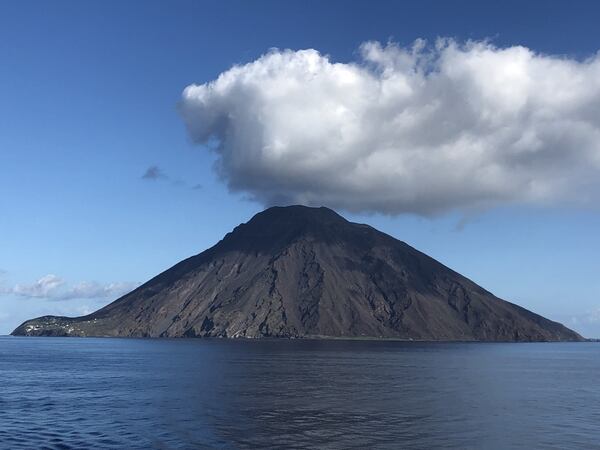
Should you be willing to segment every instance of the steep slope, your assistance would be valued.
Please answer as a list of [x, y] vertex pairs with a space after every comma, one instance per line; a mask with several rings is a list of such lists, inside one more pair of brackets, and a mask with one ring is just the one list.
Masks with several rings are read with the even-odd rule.
[[425, 340], [538, 341], [581, 340], [579, 335], [563, 326], [494, 296], [471, 281], [410, 246], [366, 225], [350, 223], [330, 209], [292, 206], [270, 208], [258, 214], [247, 223], [237, 227], [215, 246], [174, 266], [118, 300], [90, 315], [76, 318], [47, 316], [25, 322], [14, 331], [14, 335], [181, 337], [374, 337]]

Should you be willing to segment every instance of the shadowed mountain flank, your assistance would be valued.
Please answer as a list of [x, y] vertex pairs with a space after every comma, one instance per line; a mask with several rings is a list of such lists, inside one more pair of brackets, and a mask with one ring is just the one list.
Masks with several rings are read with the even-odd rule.
[[199, 337], [258, 338], [265, 337], [361, 337], [427, 340], [498, 341], [575, 341], [583, 339], [572, 330], [495, 296], [473, 282], [406, 244], [367, 225], [349, 222], [330, 209], [290, 206], [269, 208], [237, 227], [213, 247], [174, 266], [107, 306], [87, 316], [73, 318], [46, 316], [25, 322], [14, 331], [14, 335], [72, 336]]

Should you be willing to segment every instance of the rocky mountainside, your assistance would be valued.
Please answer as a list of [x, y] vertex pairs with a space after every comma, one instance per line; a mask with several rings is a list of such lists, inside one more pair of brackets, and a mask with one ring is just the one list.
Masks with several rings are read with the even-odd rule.
[[236, 228], [213, 247], [174, 266], [107, 306], [87, 316], [73, 318], [46, 316], [25, 322], [14, 331], [14, 335], [74, 336], [200, 337], [256, 338], [265, 337], [365, 337], [425, 340], [538, 341], [583, 340], [574, 331], [497, 297], [466, 278], [406, 244], [367, 225], [351, 223], [330, 209], [292, 206], [269, 208]]

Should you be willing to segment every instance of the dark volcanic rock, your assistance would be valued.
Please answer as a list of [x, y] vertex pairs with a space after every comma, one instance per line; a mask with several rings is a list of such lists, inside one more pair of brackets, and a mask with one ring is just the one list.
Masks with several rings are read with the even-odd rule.
[[471, 281], [410, 246], [368, 226], [349, 222], [330, 209], [291, 206], [270, 208], [258, 214], [247, 223], [237, 227], [215, 246], [174, 266], [118, 300], [88, 316], [73, 318], [47, 316], [25, 322], [14, 331], [13, 335], [78, 336], [201, 337], [367, 337], [424, 340], [538, 341], [582, 340], [581, 336], [561, 325], [496, 297]]

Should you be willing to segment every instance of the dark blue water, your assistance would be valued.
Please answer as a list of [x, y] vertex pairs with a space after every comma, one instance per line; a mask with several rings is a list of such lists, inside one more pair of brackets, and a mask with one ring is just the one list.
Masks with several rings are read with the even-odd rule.
[[600, 448], [600, 344], [447, 344], [353, 341], [267, 341], [22, 338], [0, 338], [0, 447], [9, 449], [30, 448], [324, 448], [337, 449], [412, 448], [585, 449]]

